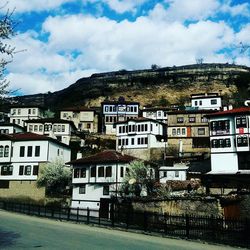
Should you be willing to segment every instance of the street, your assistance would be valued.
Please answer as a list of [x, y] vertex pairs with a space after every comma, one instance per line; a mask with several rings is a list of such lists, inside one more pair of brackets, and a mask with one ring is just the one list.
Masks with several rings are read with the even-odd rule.
[[140, 234], [110, 229], [94, 227], [82, 224], [75, 224], [67, 222], [56, 221], [47, 219], [18, 214], [2, 211], [0, 211], [0, 249], [32, 249], [36, 248], [45, 249], [89, 249], [93, 250], [98, 249], [108, 250], [117, 249], [121, 250], [126, 249], [136, 250], [140, 249], [149, 250], [159, 249], [182, 250], [190, 249], [194, 250], [199, 249], [208, 250], [238, 249], [233, 247], [205, 244], [201, 243], [175, 239], [171, 239]]

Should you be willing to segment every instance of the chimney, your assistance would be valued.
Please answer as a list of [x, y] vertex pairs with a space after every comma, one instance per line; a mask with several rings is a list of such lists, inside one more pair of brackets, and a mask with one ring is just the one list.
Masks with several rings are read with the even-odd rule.
[[233, 108], [234, 107], [230, 104], [228, 107], [228, 110], [232, 110]]
[[228, 110], [227, 106], [224, 106], [223, 109], [223, 111], [227, 111]]

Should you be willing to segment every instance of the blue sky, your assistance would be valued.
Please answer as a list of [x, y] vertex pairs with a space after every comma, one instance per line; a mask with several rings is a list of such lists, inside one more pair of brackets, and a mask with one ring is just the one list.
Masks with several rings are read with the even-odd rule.
[[7, 8], [15, 10], [13, 17], [20, 23], [16, 29], [16, 36], [9, 41], [20, 52], [15, 54], [12, 63], [8, 65], [7, 77], [12, 89], [20, 89], [20, 94], [42, 93], [59, 90], [68, 86], [81, 77], [89, 76], [93, 73], [124, 69], [128, 70], [150, 68], [153, 63], [163, 67], [177, 65], [194, 64], [198, 58], [202, 58], [205, 63], [222, 63], [227, 62], [250, 66], [250, 49], [242, 52], [240, 44], [250, 45], [250, 0], [113, 0], [9, 0], [8, 5], [0, 11], [5, 12]]

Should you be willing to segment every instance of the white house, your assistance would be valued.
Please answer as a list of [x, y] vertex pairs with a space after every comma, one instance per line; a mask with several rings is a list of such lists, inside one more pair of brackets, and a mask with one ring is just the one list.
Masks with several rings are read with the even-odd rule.
[[0, 123], [0, 134], [7, 134], [20, 133], [25, 132], [24, 128], [16, 124], [6, 123]]
[[23, 196], [32, 198], [38, 200], [44, 198], [45, 193], [44, 189], [40, 189], [36, 187], [36, 181], [39, 173], [39, 169], [43, 163], [50, 162], [58, 158], [62, 159], [64, 163], [70, 160], [71, 151], [68, 146], [52, 138], [41, 135], [30, 133], [16, 133], [18, 134], [0, 135], [0, 197], [17, 197]]
[[73, 122], [71, 121], [61, 119], [51, 118], [44, 118], [42, 119], [36, 119], [28, 120], [26, 121], [27, 127], [27, 132], [30, 132], [42, 135], [52, 136], [56, 137], [59, 141], [68, 145], [70, 144], [70, 140], [73, 132], [77, 130]]
[[208, 115], [210, 122], [210, 131], [211, 153], [211, 172], [208, 174], [239, 174], [250, 173], [250, 107], [243, 107], [230, 110], [223, 111]]
[[187, 172], [189, 167], [185, 164], [179, 163], [177, 164], [172, 165], [174, 166], [161, 166], [159, 169], [159, 177], [160, 183], [166, 183], [166, 181], [173, 180], [183, 181], [187, 179]]
[[147, 160], [151, 159], [151, 150], [159, 148], [165, 150], [167, 145], [166, 142], [166, 124], [158, 121], [142, 117], [138, 117], [140, 118], [135, 118], [127, 121], [121, 122], [116, 122], [116, 147], [117, 151], [122, 151], [130, 155], [136, 156], [142, 159]]
[[103, 122], [102, 128], [102, 132], [107, 134], [111, 134], [115, 135], [116, 131], [114, 125], [117, 122], [122, 122], [133, 118], [137, 118], [139, 114], [139, 103], [137, 102], [131, 102], [125, 101], [124, 97], [120, 97], [117, 101], [106, 101], [102, 102], [102, 124]]
[[222, 107], [222, 97], [217, 93], [204, 93], [200, 94], [192, 94], [191, 97], [191, 105], [193, 108], [209, 110], [220, 110]]
[[33, 106], [13, 106], [10, 111], [10, 123], [13, 123], [19, 125], [23, 127], [26, 126], [25, 121], [31, 119], [39, 119], [44, 117], [43, 109], [41, 107]]
[[142, 116], [146, 118], [160, 121], [167, 124], [168, 118], [168, 111], [171, 109], [167, 108], [144, 108], [142, 111]]
[[60, 118], [66, 120], [72, 121], [77, 129], [77, 130], [82, 131], [87, 131], [91, 133], [97, 133], [98, 131], [98, 123], [99, 117], [97, 112], [95, 109], [84, 107], [71, 107], [73, 108], [68, 107], [70, 108], [65, 108], [60, 111]]
[[73, 188], [72, 201], [71, 206], [74, 207], [84, 208], [97, 209], [108, 211], [111, 196], [117, 196], [120, 183], [122, 183], [124, 177], [128, 168], [129, 163], [137, 159], [137, 158], [119, 153], [113, 150], [109, 150], [84, 158], [75, 160], [68, 163], [73, 166], [73, 173], [72, 180]]

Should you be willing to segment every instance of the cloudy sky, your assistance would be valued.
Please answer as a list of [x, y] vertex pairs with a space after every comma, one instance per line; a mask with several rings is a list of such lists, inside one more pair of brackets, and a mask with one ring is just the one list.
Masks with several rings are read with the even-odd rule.
[[203, 58], [205, 63], [216, 62], [228, 62], [250, 66], [250, 50], [242, 50], [240, 44], [250, 45], [250, 0], [244, 0], [95, 0], [8, 0], [7, 6], [0, 9], [3, 15], [7, 8], [11, 10], [15, 9], [14, 17], [19, 23], [16, 29], [16, 36], [9, 42], [20, 52], [15, 54], [13, 61], [8, 67], [7, 76], [10, 81], [12, 89], [20, 89], [18, 94], [29, 94], [60, 90], [75, 82], [79, 78], [89, 76], [93, 73], [125, 69], [129, 70], [150, 68], [152, 64], [167, 66], [191, 64], [195, 63], [198, 58]]

